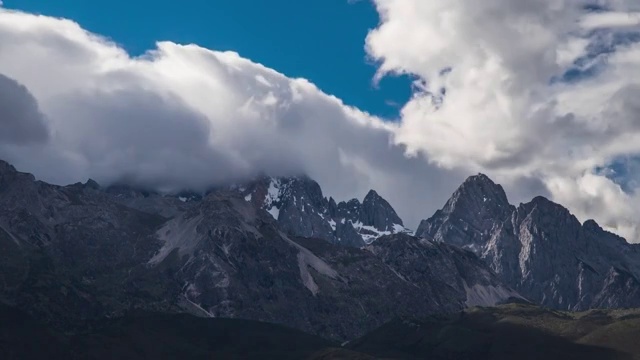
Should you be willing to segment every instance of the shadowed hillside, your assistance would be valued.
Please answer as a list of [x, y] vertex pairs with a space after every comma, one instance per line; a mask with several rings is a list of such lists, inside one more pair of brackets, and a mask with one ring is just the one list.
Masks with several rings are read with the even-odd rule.
[[391, 358], [416, 359], [506, 359], [547, 359], [577, 359], [581, 360], [632, 359], [640, 358], [640, 345], [637, 340], [640, 335], [640, 310], [595, 311], [573, 313], [548, 310], [525, 304], [511, 304], [493, 308], [473, 308], [455, 315], [434, 316], [419, 320], [396, 320], [349, 344], [349, 349]]
[[262, 359], [430, 359], [471, 360], [526, 359], [631, 360], [639, 358], [640, 310], [594, 311], [579, 313], [569, 313], [547, 310], [524, 304], [511, 304], [493, 308], [474, 308], [455, 315], [434, 316], [420, 320], [398, 319], [342, 347], [337, 343], [282, 326], [246, 320], [198, 318], [187, 314], [172, 315], [143, 312], [130, 313], [121, 318], [97, 321], [88, 325], [85, 333], [63, 336], [45, 328], [26, 314], [7, 306], [0, 306], [0, 359], [58, 358], [73, 359]]

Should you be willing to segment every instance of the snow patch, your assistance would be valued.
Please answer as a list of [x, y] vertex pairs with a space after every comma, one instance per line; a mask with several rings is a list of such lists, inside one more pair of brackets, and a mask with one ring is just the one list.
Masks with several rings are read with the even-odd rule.
[[387, 235], [391, 235], [393, 233], [390, 231], [382, 231], [372, 226], [367, 226], [363, 225], [363, 223], [359, 221], [355, 222], [350, 221], [355, 230], [362, 236], [363, 240], [366, 244], [370, 244], [374, 241], [383, 236]]
[[250, 193], [244, 197], [245, 201], [250, 202], [252, 199], [252, 194]]
[[335, 221], [335, 220], [332, 219], [328, 221], [329, 224], [333, 230], [334, 231], [336, 231], [336, 225], [337, 225]]
[[278, 221], [280, 209], [275, 205], [280, 201], [281, 195], [281, 189], [282, 185], [280, 180], [272, 178], [269, 184], [265, 198], [263, 207], [274, 217]]
[[267, 207], [274, 203], [279, 202], [280, 200], [281, 192], [280, 190], [282, 185], [280, 180], [278, 179], [274, 179], [272, 178], [270, 182], [268, 187], [266, 196], [264, 201], [264, 205]]
[[188, 199], [185, 197], [179, 197], [178, 199], [183, 202], [187, 202]]
[[271, 214], [273, 218], [277, 220], [279, 219], [279, 217], [280, 209], [274, 206], [267, 210], [267, 211]]

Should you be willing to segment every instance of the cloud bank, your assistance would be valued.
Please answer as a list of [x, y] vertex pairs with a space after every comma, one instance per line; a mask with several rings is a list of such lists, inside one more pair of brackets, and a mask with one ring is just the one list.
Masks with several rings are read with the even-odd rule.
[[[527, 0], [523, 1], [497, 0], [474, 1], [470, 0], [375, 0], [375, 4], [382, 20], [381, 25], [369, 34], [366, 43], [369, 54], [380, 63], [378, 77], [391, 73], [413, 74], [419, 77], [414, 98], [402, 109], [402, 125], [396, 132], [396, 142], [406, 145], [410, 153], [420, 153], [441, 167], [471, 169], [485, 172], [508, 184], [516, 177], [534, 178], [540, 181], [555, 200], [567, 206], [583, 220], [593, 218], [633, 240], [637, 240], [640, 203], [635, 187], [624, 190], [612, 175], [618, 170], [610, 163], [631, 161], [640, 150], [640, 36], [640, 4], [636, 1]], [[638, 173], [628, 173], [625, 177], [637, 177]]]
[[[73, 21], [4, 10], [0, 15], [0, 91], [4, 82], [22, 90], [0, 103], [3, 112], [21, 103], [21, 114], [30, 114], [15, 132], [20, 131], [22, 138], [40, 141], [28, 143], [5, 140], [14, 136], [0, 136], [0, 157], [12, 162], [21, 170], [35, 173], [38, 178], [60, 184], [83, 181], [90, 177], [104, 184], [120, 181], [155, 187], [167, 191], [185, 188], [200, 190], [213, 185], [248, 178], [264, 172], [273, 175], [307, 174], [321, 183], [327, 193], [339, 199], [361, 198], [373, 187], [394, 203], [407, 222], [416, 224], [446, 200], [454, 184], [464, 180], [465, 171], [442, 171], [421, 157], [407, 158], [404, 146], [393, 143], [394, 126], [344, 104], [338, 99], [323, 93], [306, 79], [292, 79], [231, 52], [218, 52], [191, 45], [159, 42], [156, 49], [134, 59], [117, 45], [102, 37], [89, 33]], [[15, 127], [10, 117], [1, 119], [0, 126]]]
[[0, 107], [4, 116], [0, 120], [0, 156], [50, 182], [67, 183], [94, 178], [103, 183], [125, 181], [170, 190], [181, 188], [201, 189], [214, 184], [242, 179], [263, 172], [273, 175], [306, 173], [320, 182], [327, 193], [341, 199], [361, 197], [372, 187], [389, 200], [411, 227], [432, 214], [467, 175], [482, 171], [505, 185], [512, 200], [523, 201], [542, 193], [567, 206], [582, 220], [592, 218], [634, 241], [639, 240], [637, 226], [640, 210], [636, 181], [640, 148], [640, 40], [638, 18], [640, 8], [634, 1], [526, 0], [520, 1], [498, 0], [374, 0], [382, 21], [366, 38], [366, 51], [379, 65], [378, 78], [395, 73], [416, 75], [413, 98], [402, 107], [401, 122], [390, 123], [347, 105], [303, 79], [293, 79], [232, 52], [213, 51], [196, 46], [162, 42], [141, 57], [132, 57], [110, 40], [88, 32], [72, 21], [0, 9]]

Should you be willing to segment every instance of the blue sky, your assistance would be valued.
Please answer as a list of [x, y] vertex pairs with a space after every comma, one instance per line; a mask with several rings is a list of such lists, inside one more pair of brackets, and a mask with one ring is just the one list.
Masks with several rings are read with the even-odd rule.
[[195, 43], [211, 49], [238, 51], [242, 56], [277, 70], [290, 77], [303, 77], [309, 79], [324, 91], [341, 99], [346, 103], [386, 118], [396, 118], [400, 106], [391, 104], [404, 104], [411, 96], [410, 79], [385, 77], [377, 88], [371, 82], [377, 68], [365, 58], [364, 41], [369, 30], [378, 24], [378, 16], [370, 1], [326, 0], [273, 0], [269, 1], [241, 0], [193, 0], [186, 2], [138, 0], [85, 1], [81, 0], [5, 0], [5, 7], [53, 16], [73, 19], [86, 29], [108, 37], [120, 44], [134, 56], [154, 47], [155, 40], [168, 40], [180, 43]]

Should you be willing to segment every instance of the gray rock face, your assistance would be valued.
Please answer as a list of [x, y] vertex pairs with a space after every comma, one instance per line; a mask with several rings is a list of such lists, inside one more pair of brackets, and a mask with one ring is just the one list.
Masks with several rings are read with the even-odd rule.
[[0, 247], [2, 251], [0, 282], [0, 300], [23, 307], [42, 320], [67, 328], [76, 326], [85, 318], [117, 313], [141, 304], [150, 309], [169, 309], [173, 307], [164, 298], [171, 291], [172, 283], [167, 282], [157, 289], [154, 297], [139, 296], [151, 285], [164, 280], [163, 274], [150, 274], [144, 262], [157, 251], [161, 243], [154, 235], [154, 229], [164, 222], [165, 218], [145, 213], [120, 205], [109, 197], [81, 184], [59, 187], [36, 181], [31, 174], [19, 173], [5, 163], [0, 162]]
[[482, 258], [498, 275], [501, 279], [531, 301], [557, 309], [580, 310], [604, 307], [640, 307], [639, 287], [640, 269], [640, 252], [637, 246], [629, 244], [623, 239], [602, 229], [592, 220], [581, 224], [567, 209], [542, 197], [537, 197], [527, 204], [522, 204], [516, 208], [508, 204], [502, 188], [481, 175], [468, 179], [454, 194], [442, 210], [438, 211], [435, 216], [422, 222], [418, 232], [419, 236], [468, 248]]
[[502, 187], [494, 183], [485, 175], [480, 174], [468, 178], [456, 191], [441, 210], [437, 211], [434, 216], [427, 220], [423, 220], [416, 231], [416, 236], [428, 238], [438, 242], [446, 241], [448, 243], [473, 250], [487, 242], [496, 223], [506, 220], [510, 216], [514, 209], [509, 203]]
[[[485, 265], [470, 253], [445, 244], [437, 244], [402, 234], [384, 236], [364, 248], [341, 246], [317, 239], [289, 236], [271, 214], [236, 190], [217, 190], [200, 200], [186, 201], [156, 194], [143, 195], [131, 189], [105, 190], [92, 183], [59, 187], [35, 181], [31, 175], [17, 172], [7, 164], [0, 161], [0, 300], [27, 311], [41, 320], [69, 331], [95, 318], [120, 314], [132, 308], [166, 312], [187, 312], [201, 316], [232, 317], [275, 322], [338, 340], [354, 338], [397, 316], [424, 315], [436, 312], [455, 311], [474, 304], [492, 305], [518, 295], [501, 283]], [[291, 190], [304, 208], [274, 199], [283, 214], [306, 211], [326, 203], [320, 194], [291, 183]], [[160, 216], [166, 206], [175, 206], [175, 216]], [[613, 275], [612, 286], [619, 286]]]
[[274, 178], [266, 177], [236, 188], [246, 200], [254, 205], [267, 211], [277, 220], [279, 227], [289, 234], [302, 237], [313, 237], [326, 240], [332, 243], [355, 247], [360, 247], [371, 242], [384, 235], [410, 232], [403, 227], [402, 221], [388, 202], [381, 197], [373, 190], [369, 192], [362, 203], [356, 199], [338, 203], [332, 198], [325, 198], [319, 185], [314, 181], [306, 177]]
[[166, 245], [149, 261], [152, 266], [170, 266], [181, 269], [175, 274], [182, 286], [181, 300], [186, 309], [207, 316], [244, 318], [281, 323], [335, 339], [350, 339], [396, 316], [417, 313], [423, 314], [460, 309], [472, 303], [494, 304], [518, 295], [499, 282], [480, 260], [471, 254], [443, 244], [437, 245], [402, 234], [382, 237], [373, 244], [363, 249], [336, 245], [316, 239], [289, 236], [277, 227], [277, 222], [263, 209], [257, 209], [241, 197], [233, 193], [218, 192], [210, 195], [199, 206], [172, 220], [157, 232]]
[[387, 201], [377, 194], [374, 190], [371, 190], [366, 196], [362, 204], [362, 209], [360, 213], [360, 221], [366, 226], [371, 226], [382, 231], [387, 231], [391, 232], [394, 231], [396, 226], [401, 226], [404, 224], [395, 211]]

